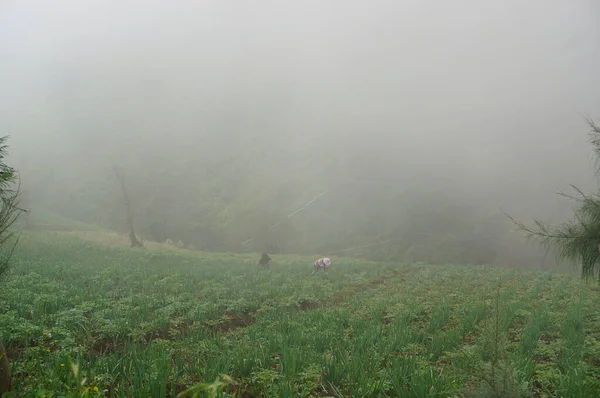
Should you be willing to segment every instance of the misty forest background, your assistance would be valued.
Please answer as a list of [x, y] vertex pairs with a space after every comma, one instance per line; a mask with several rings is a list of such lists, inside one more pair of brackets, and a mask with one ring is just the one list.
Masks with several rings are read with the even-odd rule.
[[[155, 4], [139, 12], [134, 28], [109, 7], [71, 4], [69, 16], [49, 6], [8, 8], [0, 17], [1, 52], [0, 83], [7, 96], [0, 96], [0, 132], [11, 135], [11, 163], [19, 169], [30, 228], [44, 223], [50, 213], [127, 233], [127, 220], [114, 165], [124, 174], [133, 206], [137, 232], [146, 240], [182, 242], [186, 247], [212, 251], [243, 251], [364, 256], [372, 259], [546, 267], [557, 265], [536, 245], [527, 245], [501, 209], [519, 219], [564, 220], [572, 215], [572, 202], [553, 194], [574, 184], [585, 191], [594, 186], [584, 114], [594, 117], [600, 114], [598, 32], [593, 1], [583, 8], [556, 2], [539, 18], [542, 1], [520, 4], [521, 14], [499, 5], [488, 10], [441, 5], [400, 5], [393, 2], [365, 11], [363, 2], [347, 2], [342, 11], [332, 3], [308, 6], [272, 4], [269, 16], [251, 5], [216, 6], [204, 10]], [[292, 218], [287, 217], [324, 191], [324, 195]], [[415, 14], [426, 17], [429, 24], [417, 24]]]

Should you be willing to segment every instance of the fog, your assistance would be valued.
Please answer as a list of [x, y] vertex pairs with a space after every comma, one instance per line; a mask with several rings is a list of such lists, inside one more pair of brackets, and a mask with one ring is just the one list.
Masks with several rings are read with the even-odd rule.
[[[182, 240], [184, 244], [208, 250], [302, 252], [330, 252], [392, 238], [396, 241], [390, 255], [404, 259], [416, 246], [444, 252], [444, 248], [410, 240], [413, 232], [465, 236], [463, 246], [480, 248], [504, 236], [508, 243], [493, 248], [495, 262], [518, 244], [500, 209], [526, 220], [537, 218], [568, 218], [572, 205], [554, 194], [571, 184], [595, 190], [586, 125], [581, 115], [600, 118], [600, 4], [595, 0], [461, 1], [228, 1], [15, 1], [0, 4], [0, 132], [10, 135], [10, 161], [20, 170], [25, 198], [33, 217], [37, 209], [125, 231], [120, 191], [111, 168], [117, 165], [127, 177], [138, 230], [149, 239]], [[327, 194], [293, 217], [285, 218], [323, 191]], [[504, 262], [524, 263], [532, 259], [524, 254]], [[454, 214], [456, 218], [441, 225], [439, 214]], [[479, 261], [459, 256], [436, 261]], [[472, 241], [494, 229], [486, 243]], [[257, 242], [251, 248], [241, 245], [248, 237]], [[283, 219], [280, 228], [267, 229]]]

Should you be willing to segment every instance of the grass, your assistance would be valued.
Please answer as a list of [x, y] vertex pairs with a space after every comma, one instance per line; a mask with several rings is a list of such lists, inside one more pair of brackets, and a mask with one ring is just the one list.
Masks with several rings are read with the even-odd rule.
[[95, 225], [83, 223], [72, 219], [61, 216], [53, 212], [47, 211], [39, 208], [38, 210], [27, 213], [19, 219], [18, 224], [26, 229], [35, 230], [70, 231], [80, 231], [111, 232], [105, 228]]
[[416, 264], [385, 264], [338, 258], [330, 270], [310, 276], [314, 259], [294, 256], [274, 256], [274, 264], [266, 270], [256, 265], [258, 255], [208, 254], [155, 245], [144, 250], [121, 247], [125, 242], [104, 231], [79, 232], [29, 232], [24, 234], [9, 277], [0, 294], [0, 333], [10, 356], [18, 396], [96, 396], [129, 397], [194, 396], [282, 397], [305, 396], [400, 397], [501, 396], [594, 397], [600, 394], [600, 320], [598, 287], [571, 276], [510, 269]]

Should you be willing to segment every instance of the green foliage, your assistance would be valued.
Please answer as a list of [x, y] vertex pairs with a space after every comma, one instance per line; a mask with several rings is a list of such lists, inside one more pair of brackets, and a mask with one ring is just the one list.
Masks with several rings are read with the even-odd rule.
[[[547, 250], [554, 250], [559, 261], [569, 260], [581, 264], [581, 273], [583, 277], [592, 277], [596, 275], [600, 278], [600, 268], [599, 264], [600, 254], [600, 194], [586, 194], [576, 187], [571, 186], [576, 192], [576, 196], [565, 194], [561, 194], [576, 201], [577, 206], [574, 210], [574, 219], [557, 225], [553, 225], [534, 219], [534, 226], [527, 226], [509, 216], [519, 229], [524, 232], [529, 239], [537, 239]], [[596, 155], [596, 176], [600, 175], [600, 127], [588, 119], [590, 141]]]
[[19, 181], [16, 171], [4, 163], [4, 159], [7, 155], [7, 149], [8, 147], [6, 143], [8, 136], [4, 136], [0, 138], [0, 277], [5, 274], [8, 269], [9, 262], [16, 244], [16, 239], [11, 246], [9, 241], [14, 240], [15, 234], [12, 228], [19, 216], [22, 210], [19, 206], [19, 188], [14, 188], [14, 184]]
[[585, 334], [600, 327], [600, 318], [595, 317], [599, 291], [579, 279], [564, 275], [482, 267], [389, 264], [338, 258], [330, 270], [309, 277], [313, 258], [277, 255], [268, 271], [256, 265], [256, 256], [125, 249], [102, 247], [63, 233], [36, 232], [24, 234], [15, 259], [14, 277], [7, 281], [0, 303], [0, 335], [13, 359], [17, 396], [178, 396], [286, 396], [456, 396], [473, 394], [519, 396], [523, 393], [571, 396], [570, 392], [584, 394], [600, 387], [594, 376], [600, 369], [594, 358], [600, 347], [600, 335]]
[[8, 146], [6, 143], [9, 137], [7, 136], [2, 136], [0, 139], [0, 192], [10, 192], [10, 188], [11, 184], [15, 182], [17, 178], [17, 174], [13, 168], [8, 166], [4, 163], [4, 159], [8, 153]]

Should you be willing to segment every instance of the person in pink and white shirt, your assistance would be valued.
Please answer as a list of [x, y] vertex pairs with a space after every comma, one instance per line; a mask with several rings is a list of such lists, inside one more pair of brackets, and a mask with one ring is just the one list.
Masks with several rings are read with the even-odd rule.
[[320, 258], [314, 262], [314, 269], [313, 273], [321, 270], [325, 270], [328, 269], [331, 264], [331, 259], [326, 257], [322, 258]]

